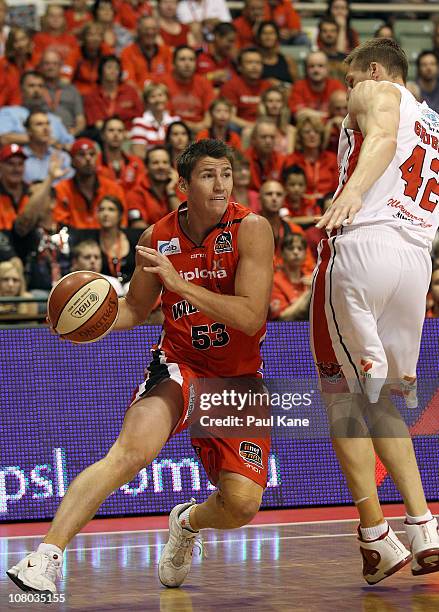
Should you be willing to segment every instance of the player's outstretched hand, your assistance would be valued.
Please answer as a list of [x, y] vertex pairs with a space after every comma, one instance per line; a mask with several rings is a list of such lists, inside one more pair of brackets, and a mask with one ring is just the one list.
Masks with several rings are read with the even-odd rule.
[[335, 199], [323, 215], [316, 225], [317, 228], [325, 228], [329, 233], [333, 229], [339, 229], [345, 220], [347, 220], [347, 225], [352, 223], [357, 212], [361, 209], [362, 205], [361, 197], [355, 191], [351, 191], [345, 188], [341, 194]]
[[143, 266], [144, 271], [153, 273], [159, 275], [167, 289], [174, 292], [178, 293], [178, 289], [184, 281], [183, 280], [175, 269], [168, 257], [159, 253], [157, 250], [145, 246], [137, 245], [136, 250], [137, 254], [142, 257], [147, 265]]

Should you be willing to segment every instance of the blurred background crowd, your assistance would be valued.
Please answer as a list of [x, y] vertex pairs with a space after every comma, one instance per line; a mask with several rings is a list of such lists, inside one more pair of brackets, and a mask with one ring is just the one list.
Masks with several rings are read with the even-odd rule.
[[[45, 301], [53, 285], [65, 274], [80, 269], [101, 272], [109, 278], [120, 296], [126, 293], [135, 264], [134, 247], [145, 228], [179, 206], [185, 197], [178, 191], [176, 161], [180, 152], [192, 141], [208, 137], [222, 139], [235, 149], [233, 199], [269, 219], [275, 239], [275, 278], [269, 316], [270, 320], [304, 320], [308, 318], [311, 276], [322, 231], [315, 228], [315, 220], [330, 203], [338, 182], [336, 153], [341, 124], [347, 110], [344, 57], [361, 42], [373, 37], [395, 37], [407, 53], [410, 65], [408, 86], [415, 97], [439, 112], [439, 9], [434, 2], [369, 4], [369, 11], [361, 13], [346, 0], [293, 5], [290, 0], [157, 0], [156, 4], [141, 0], [75, 0], [70, 4], [49, 4], [43, 1], [0, 0], [0, 322], [44, 319]], [[439, 240], [433, 246], [433, 276], [426, 306], [426, 317], [439, 317]], [[161, 323], [159, 303], [148, 322]]]

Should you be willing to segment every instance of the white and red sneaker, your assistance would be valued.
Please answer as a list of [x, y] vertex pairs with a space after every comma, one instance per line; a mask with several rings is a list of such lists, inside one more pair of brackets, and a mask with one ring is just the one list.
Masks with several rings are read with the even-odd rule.
[[57, 589], [55, 583], [56, 579], [61, 578], [62, 556], [56, 552], [52, 551], [43, 553], [37, 551], [29, 554], [16, 565], [12, 567], [6, 572], [9, 578], [23, 591], [43, 593], [49, 595], [57, 593]]
[[412, 566], [412, 575], [419, 575], [427, 574], [439, 571], [439, 531], [437, 519], [434, 516], [431, 520], [420, 523], [414, 524], [405, 523], [405, 527], [410, 546], [411, 551], [413, 555]]
[[367, 583], [371, 585], [379, 582], [389, 576], [400, 570], [412, 560], [412, 554], [405, 547], [389, 526], [387, 532], [375, 540], [369, 541], [364, 541], [361, 537], [361, 532], [358, 527], [360, 550], [363, 558], [363, 576]]

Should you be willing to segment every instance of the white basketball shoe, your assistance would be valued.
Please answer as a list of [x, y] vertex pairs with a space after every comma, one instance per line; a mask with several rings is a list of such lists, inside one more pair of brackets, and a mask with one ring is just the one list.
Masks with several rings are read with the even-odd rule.
[[405, 523], [405, 527], [410, 546], [411, 551], [413, 555], [412, 566], [412, 575], [419, 575], [427, 574], [439, 571], [439, 535], [437, 519], [435, 517], [430, 520], [419, 524], [411, 524]]
[[16, 565], [10, 568], [7, 572], [8, 577], [23, 591], [38, 592], [43, 593], [48, 595], [57, 593], [57, 589], [55, 583], [56, 579], [62, 577], [61, 567], [62, 565], [62, 555], [54, 551], [42, 552], [37, 551], [29, 554]]
[[186, 578], [191, 568], [192, 558], [194, 545], [197, 545], [202, 553], [202, 543], [198, 532], [191, 531], [182, 527], [178, 516], [186, 509], [195, 504], [195, 500], [193, 499], [188, 503], [180, 504], [174, 507], [171, 512], [169, 518], [169, 539], [162, 551], [158, 567], [158, 573], [160, 582], [165, 586], [170, 588], [180, 586]]
[[401, 569], [412, 560], [412, 554], [405, 547], [389, 526], [388, 531], [377, 539], [372, 541], [362, 541], [360, 529], [358, 530], [359, 534], [360, 549], [363, 559], [363, 576], [368, 584], [372, 585], [377, 583]]

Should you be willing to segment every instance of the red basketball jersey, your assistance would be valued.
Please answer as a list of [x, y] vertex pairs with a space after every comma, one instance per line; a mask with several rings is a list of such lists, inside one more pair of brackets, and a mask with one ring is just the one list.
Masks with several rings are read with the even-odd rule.
[[[186, 363], [207, 377], [230, 377], [246, 375], [255, 375], [262, 366], [260, 351], [260, 345], [265, 334], [265, 325], [252, 337], [206, 316], [177, 294], [163, 287], [161, 299], [163, 312], [165, 317], [161, 339], [157, 348], [163, 349], [166, 362]], [[184, 202], [177, 211], [170, 213], [155, 224], [152, 234], [152, 247], [169, 257], [180, 276], [189, 282], [202, 286], [218, 294], [235, 295], [235, 275], [239, 259], [238, 248], [238, 234], [241, 222], [252, 211], [234, 202], [230, 202], [220, 222], [213, 228], [200, 245], [196, 244], [182, 231], [178, 214], [185, 211], [187, 206]]]

